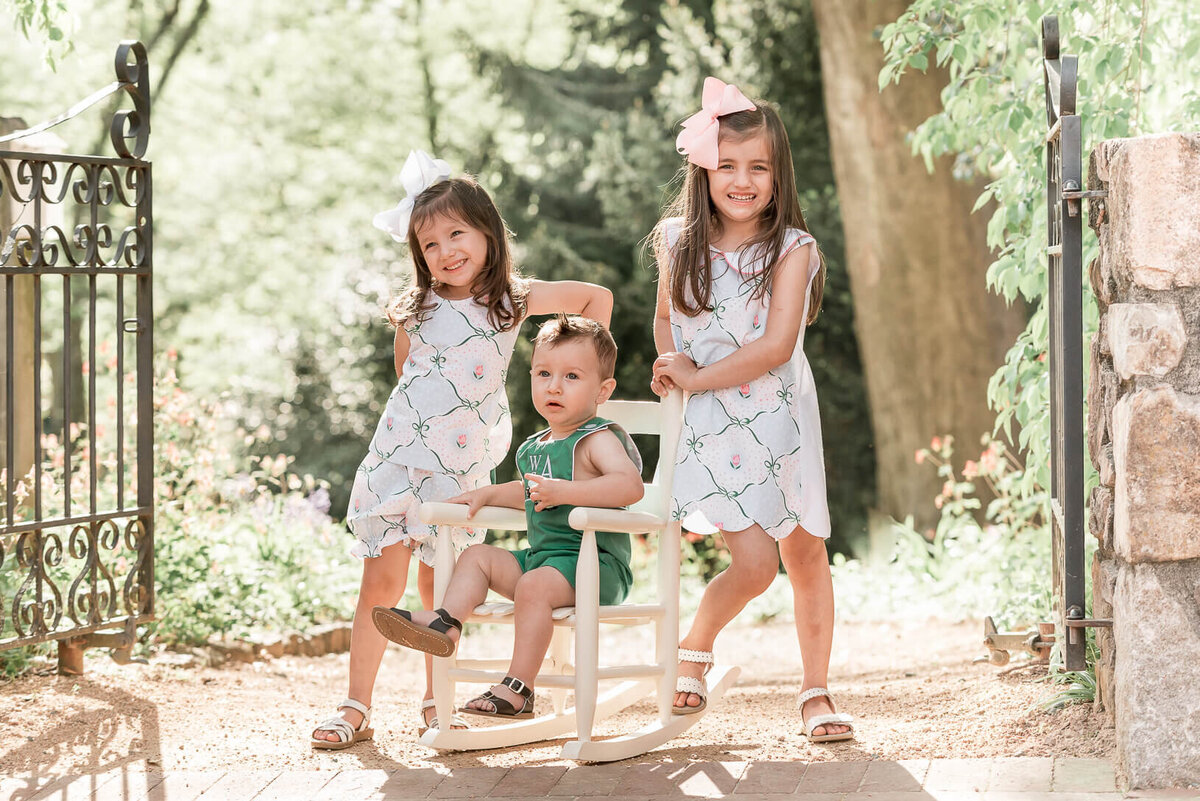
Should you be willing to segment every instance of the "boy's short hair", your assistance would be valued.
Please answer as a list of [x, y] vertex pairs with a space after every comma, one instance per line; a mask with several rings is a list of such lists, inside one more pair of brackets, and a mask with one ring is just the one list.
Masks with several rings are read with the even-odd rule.
[[617, 347], [609, 330], [597, 321], [584, 317], [561, 314], [548, 320], [541, 325], [534, 340], [534, 348], [543, 347], [552, 347], [568, 342], [579, 340], [590, 342], [598, 358], [602, 379], [614, 378]]

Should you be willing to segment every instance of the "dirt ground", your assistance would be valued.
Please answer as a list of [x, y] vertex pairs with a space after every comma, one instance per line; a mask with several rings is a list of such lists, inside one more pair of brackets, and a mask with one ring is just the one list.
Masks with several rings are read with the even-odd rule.
[[[308, 743], [309, 732], [345, 694], [346, 654], [212, 668], [179, 668], [160, 660], [118, 667], [104, 652], [89, 653], [84, 676], [31, 675], [0, 684], [0, 776], [39, 776], [97, 772], [124, 766], [164, 771], [273, 768], [343, 770], [362, 768], [496, 766], [557, 764], [559, 742], [487, 752], [439, 754], [415, 743], [423, 665], [416, 654], [392, 647], [385, 657], [374, 701], [375, 739], [342, 752], [313, 752]], [[840, 708], [858, 720], [858, 740], [847, 744], [809, 745], [802, 735], [794, 700], [800, 681], [799, 653], [790, 623], [737, 625], [724, 632], [715, 652], [720, 663], [742, 665], [741, 678], [729, 695], [682, 736], [636, 762], [838, 760], [1024, 756], [1111, 757], [1115, 733], [1088, 704], [1046, 714], [1036, 704], [1052, 692], [1043, 668], [1015, 658], [1008, 670], [971, 662], [983, 652], [981, 623], [839, 623], [835, 636], [831, 685]], [[598, 736], [641, 726], [653, 716], [652, 704], [644, 702], [598, 725]], [[604, 652], [637, 653], [648, 646], [639, 631], [609, 633]], [[467, 654], [483, 653], [487, 644], [502, 648], [511, 630], [468, 632]], [[460, 684], [460, 703], [472, 688]]]

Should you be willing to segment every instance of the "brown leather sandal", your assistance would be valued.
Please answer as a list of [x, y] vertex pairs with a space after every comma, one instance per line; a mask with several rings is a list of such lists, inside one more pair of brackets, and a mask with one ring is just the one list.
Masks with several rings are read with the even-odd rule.
[[375, 606], [372, 612], [372, 620], [378, 631], [389, 640], [398, 644], [440, 657], [448, 657], [455, 651], [455, 642], [447, 635], [451, 628], [458, 629], [461, 633], [462, 623], [442, 608], [433, 611], [439, 617], [428, 625], [413, 623], [411, 611], [381, 606]]
[[492, 704], [493, 710], [478, 709], [465, 706], [458, 710], [463, 713], [487, 717], [500, 717], [514, 719], [526, 719], [534, 717], [534, 690], [524, 682], [512, 676], [507, 676], [499, 683], [507, 687], [515, 693], [523, 698], [523, 704], [518, 708], [506, 699], [497, 696], [490, 690], [476, 697], [473, 701], [483, 700]]

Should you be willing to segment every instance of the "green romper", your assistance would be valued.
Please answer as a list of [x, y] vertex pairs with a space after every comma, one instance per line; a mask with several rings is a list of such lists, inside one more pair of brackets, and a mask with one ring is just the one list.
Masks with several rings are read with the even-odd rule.
[[[568, 517], [574, 506], [561, 505], [534, 512], [534, 503], [529, 497], [529, 484], [523, 477], [526, 473], [559, 479], [573, 480], [575, 445], [586, 436], [605, 429], [613, 431], [623, 443], [627, 452], [640, 471], [642, 466], [640, 455], [628, 434], [618, 424], [596, 417], [585, 423], [569, 436], [560, 440], [542, 441], [548, 430], [533, 435], [520, 446], [515, 457], [525, 490], [525, 507], [530, 548], [514, 551], [523, 572], [549, 565], [562, 573], [574, 589], [577, 563], [582, 539], [582, 532], [569, 526]], [[626, 599], [632, 584], [630, 535], [624, 533], [596, 532], [599, 561], [599, 602], [603, 605], [617, 604]]]

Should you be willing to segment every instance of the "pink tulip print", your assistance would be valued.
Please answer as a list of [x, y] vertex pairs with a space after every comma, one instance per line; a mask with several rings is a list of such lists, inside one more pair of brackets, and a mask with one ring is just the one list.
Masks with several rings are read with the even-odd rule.
[[483, 378], [484, 374], [484, 366], [481, 364], [477, 364], [474, 369], [474, 377], [478, 380]]
[[464, 448], [467, 443], [467, 436], [464, 434], [460, 434], [457, 439], [457, 444], [459, 448]]
[[393, 428], [393, 418], [390, 416], [388, 416], [385, 421], [386, 429], [390, 432]]
[[730, 461], [731, 466], [735, 469], [740, 469], [741, 461], [740, 454], [734, 454]]
[[752, 324], [753, 328], [758, 329], [760, 326], [760, 316], [757, 312], [753, 318]]
[[744, 398], [748, 398], [750, 395], [750, 387], [749, 383], [744, 383], [739, 386], [739, 394]]

